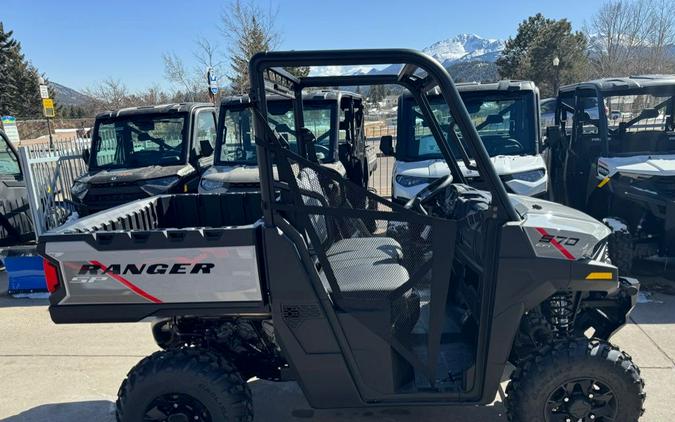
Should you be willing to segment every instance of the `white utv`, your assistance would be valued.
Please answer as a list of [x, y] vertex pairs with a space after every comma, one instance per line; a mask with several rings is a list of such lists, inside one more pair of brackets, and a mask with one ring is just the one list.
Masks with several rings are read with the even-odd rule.
[[[539, 92], [534, 83], [529, 81], [502, 81], [494, 83], [459, 83], [457, 88], [498, 174], [510, 193], [546, 198], [548, 189], [548, 177], [544, 159], [542, 158], [539, 125]], [[431, 182], [451, 173], [435, 143], [428, 124], [423, 117], [413, 96], [404, 94], [399, 99], [397, 122], [397, 141], [394, 148], [392, 137], [382, 137], [380, 148], [383, 154], [396, 156], [392, 178], [392, 197], [395, 202], [406, 203]], [[465, 157], [457, 163], [471, 185], [482, 188], [484, 183], [475, 170], [471, 152], [461, 145], [453, 148], [455, 158]], [[442, 125], [445, 135], [457, 129], [441, 96], [429, 95], [430, 106]]]

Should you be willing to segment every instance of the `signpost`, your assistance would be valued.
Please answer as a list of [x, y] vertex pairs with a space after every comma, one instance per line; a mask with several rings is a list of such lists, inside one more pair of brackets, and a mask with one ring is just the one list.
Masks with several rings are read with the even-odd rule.
[[42, 99], [43, 113], [47, 121], [47, 126], [49, 137], [50, 148], [52, 151], [54, 147], [53, 142], [53, 136], [52, 138], [50, 119], [55, 117], [55, 108], [53, 99], [49, 98], [49, 91], [48, 87], [43, 78], [40, 75], [38, 78], [39, 85], [40, 95]]
[[54, 102], [52, 99], [48, 98], [44, 98], [42, 101], [43, 107], [43, 113], [45, 117], [49, 118], [53, 118], [55, 117], [55, 113]]
[[216, 76], [214, 74], [213, 70], [210, 66], [207, 70], [207, 79], [209, 87], [209, 96], [211, 100], [211, 101], [215, 103], [215, 96], [219, 91], [218, 80]]
[[20, 138], [16, 123], [16, 118], [13, 116], [2, 116], [1, 119], [4, 130], [11, 142], [17, 145], [20, 143]]
[[41, 98], [44, 99], [48, 99], [49, 97], [48, 85], [40, 84], [39, 86]]

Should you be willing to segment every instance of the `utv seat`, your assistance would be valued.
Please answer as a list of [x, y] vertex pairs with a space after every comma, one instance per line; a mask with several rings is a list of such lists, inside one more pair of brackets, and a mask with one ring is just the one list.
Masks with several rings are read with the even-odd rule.
[[[404, 285], [409, 279], [409, 273], [401, 263], [404, 255], [401, 246], [394, 238], [382, 237], [357, 237], [333, 240], [331, 221], [325, 215], [315, 214], [310, 216], [310, 222], [320, 241], [336, 281], [339, 293], [333, 292], [324, 269], [320, 274], [324, 286], [331, 297], [346, 311], [358, 311], [377, 312], [384, 315], [388, 329], [409, 331], [413, 328], [420, 314], [420, 297], [410, 288], [406, 289]], [[298, 181], [303, 201], [308, 206], [327, 206], [318, 176], [315, 171], [309, 168], [304, 168], [299, 172]]]

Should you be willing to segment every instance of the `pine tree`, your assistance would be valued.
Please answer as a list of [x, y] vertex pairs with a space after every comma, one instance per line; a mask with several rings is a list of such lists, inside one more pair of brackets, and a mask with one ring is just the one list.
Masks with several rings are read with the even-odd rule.
[[12, 115], [20, 117], [39, 117], [41, 113], [41, 99], [39, 93], [38, 71], [25, 57], [21, 50], [21, 45], [13, 36], [13, 31], [5, 32], [2, 22], [0, 22], [0, 115]]

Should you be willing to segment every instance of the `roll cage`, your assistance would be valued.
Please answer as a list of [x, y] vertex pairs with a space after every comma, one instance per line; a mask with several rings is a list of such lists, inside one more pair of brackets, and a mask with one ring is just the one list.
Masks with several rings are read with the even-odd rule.
[[[459, 150], [463, 152], [463, 145], [453, 130], [448, 140], [444, 135], [441, 126], [431, 111], [427, 93], [436, 87], [445, 100], [469, 151], [461, 158], [469, 163], [468, 154], [472, 157], [471, 163], [479, 171], [492, 195], [492, 205], [497, 216], [509, 221], [516, 221], [520, 219], [509, 199], [505, 189], [495, 170], [454, 84], [448, 73], [439, 63], [428, 56], [413, 50], [397, 49], [364, 49], [359, 50], [307, 51], [269, 52], [256, 54], [249, 63], [249, 73], [251, 81], [251, 98], [257, 111], [254, 117], [260, 171], [264, 219], [267, 225], [274, 225], [275, 221], [270, 205], [274, 199], [272, 154], [268, 137], [259, 135], [269, 131], [267, 120], [267, 93], [280, 95], [294, 100], [296, 127], [303, 127], [302, 92], [305, 88], [378, 85], [399, 85], [408, 89], [414, 96], [428, 122], [432, 133], [449, 167], [455, 182], [466, 182], [450, 147], [450, 142], [456, 143]], [[296, 77], [283, 68], [305, 66], [380, 65], [401, 63], [402, 67], [398, 74]], [[307, 148], [301, 141], [298, 148]]]

